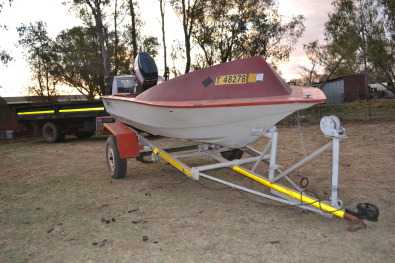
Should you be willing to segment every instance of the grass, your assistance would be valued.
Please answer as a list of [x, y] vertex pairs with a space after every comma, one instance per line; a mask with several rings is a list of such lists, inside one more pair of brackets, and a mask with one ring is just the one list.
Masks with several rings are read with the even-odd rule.
[[302, 121], [315, 123], [321, 119], [322, 116], [335, 115], [339, 117], [344, 121], [373, 121], [377, 120], [384, 121], [391, 121], [395, 120], [395, 100], [383, 99], [378, 100], [370, 100], [358, 101], [336, 105], [332, 104], [324, 104], [316, 105], [306, 110], [301, 111], [290, 116], [281, 122], [284, 124], [290, 124], [295, 123], [296, 116], [299, 116]]

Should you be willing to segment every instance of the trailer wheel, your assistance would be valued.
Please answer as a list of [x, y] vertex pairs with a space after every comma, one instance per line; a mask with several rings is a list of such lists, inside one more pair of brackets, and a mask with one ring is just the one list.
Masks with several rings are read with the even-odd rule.
[[84, 139], [92, 137], [94, 134], [94, 132], [92, 131], [79, 131], [74, 135], [80, 139]]
[[42, 135], [45, 140], [50, 143], [59, 142], [64, 140], [65, 136], [65, 135], [59, 126], [52, 122], [46, 122], [42, 127]]
[[126, 176], [127, 164], [127, 160], [125, 159], [121, 159], [119, 153], [115, 137], [113, 136], [109, 136], [106, 142], [106, 157], [107, 165], [109, 169], [111, 177], [115, 179], [120, 179], [125, 177]]

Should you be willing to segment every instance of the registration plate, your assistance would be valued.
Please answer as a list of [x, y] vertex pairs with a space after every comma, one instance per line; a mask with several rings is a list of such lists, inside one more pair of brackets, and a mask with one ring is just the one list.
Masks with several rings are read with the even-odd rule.
[[240, 84], [244, 84], [248, 83], [248, 74], [231, 74], [233, 75], [228, 75], [218, 76], [216, 79], [216, 84], [214, 85], [225, 85]]
[[238, 74], [222, 75], [217, 77], [215, 83], [216, 86], [223, 85], [236, 85], [252, 83], [263, 81], [263, 74], [258, 74], [254, 73], [246, 74]]

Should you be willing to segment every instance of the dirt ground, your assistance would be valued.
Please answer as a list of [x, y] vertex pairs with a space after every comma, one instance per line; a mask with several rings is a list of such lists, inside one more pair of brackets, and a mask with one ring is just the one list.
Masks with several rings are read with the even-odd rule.
[[[238, 262], [394, 262], [395, 252], [395, 167], [395, 122], [389, 123], [349, 123], [345, 125], [349, 138], [342, 143], [341, 176], [341, 197], [348, 208], [360, 202], [370, 202], [379, 206], [381, 215], [378, 223], [368, 223], [368, 228], [350, 233], [347, 221], [325, 218], [316, 214], [303, 212], [299, 209], [264, 200], [206, 181], [195, 182], [185, 178], [170, 166], [163, 163], [145, 164], [132, 160], [128, 161], [128, 177], [123, 180], [110, 180], [104, 160], [104, 137], [85, 140], [70, 139], [64, 143], [48, 144], [39, 139], [22, 139], [0, 144], [0, 262]], [[327, 140], [321, 134], [317, 125], [301, 128], [289, 127], [280, 128], [280, 163], [287, 166]], [[326, 163], [330, 158], [329, 152], [311, 165], [305, 167], [298, 172], [310, 178], [309, 189], [321, 195], [328, 192], [330, 166]], [[212, 174], [249, 186], [260, 188], [253, 183], [228, 171], [219, 171]]]

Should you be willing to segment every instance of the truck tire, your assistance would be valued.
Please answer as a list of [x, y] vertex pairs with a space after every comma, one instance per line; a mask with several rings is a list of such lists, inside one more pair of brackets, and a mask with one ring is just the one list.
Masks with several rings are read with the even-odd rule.
[[126, 176], [127, 166], [127, 160], [125, 159], [121, 159], [119, 153], [115, 137], [111, 135], [112, 136], [109, 136], [106, 142], [106, 160], [108, 168], [110, 172], [111, 177], [115, 179], [120, 179], [125, 177]]
[[94, 135], [94, 131], [77, 131], [79, 132], [75, 132], [77, 133], [75, 134], [77, 138], [82, 139], [84, 139], [92, 137]]
[[49, 143], [59, 142], [64, 140], [65, 136], [65, 135], [62, 130], [59, 126], [52, 122], [46, 122], [42, 127], [42, 135], [45, 140]]

